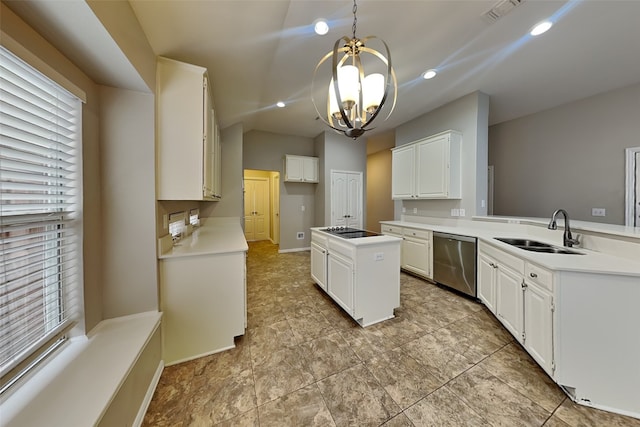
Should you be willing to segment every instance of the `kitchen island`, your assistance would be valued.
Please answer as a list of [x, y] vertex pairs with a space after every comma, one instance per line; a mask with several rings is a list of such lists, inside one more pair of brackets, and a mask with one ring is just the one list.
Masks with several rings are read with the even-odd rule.
[[400, 306], [400, 238], [357, 230], [342, 229], [346, 233], [333, 233], [326, 228], [311, 228], [311, 276], [320, 288], [324, 291], [343, 309], [363, 327], [371, 325], [394, 317], [394, 309]]

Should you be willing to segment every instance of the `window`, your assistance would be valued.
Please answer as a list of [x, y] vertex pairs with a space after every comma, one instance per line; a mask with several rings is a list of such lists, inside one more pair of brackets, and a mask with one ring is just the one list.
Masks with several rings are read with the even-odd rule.
[[0, 46], [0, 391], [4, 391], [40, 359], [60, 343], [76, 319], [81, 300], [78, 296], [81, 282], [80, 253], [80, 185], [81, 101], [4, 48]]

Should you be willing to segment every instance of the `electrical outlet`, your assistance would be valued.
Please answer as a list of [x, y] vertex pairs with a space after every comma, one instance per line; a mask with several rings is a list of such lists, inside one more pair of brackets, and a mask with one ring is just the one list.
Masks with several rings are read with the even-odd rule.
[[460, 217], [464, 217], [465, 215], [465, 209], [461, 208], [460, 210], [459, 208], [459, 215]]
[[303, 204], [301, 207], [301, 211], [304, 212], [305, 212], [305, 207]]
[[606, 216], [606, 209], [604, 208], [592, 208], [592, 214], [590, 215], [595, 216], [602, 217]]
[[460, 214], [459, 209], [455, 208], [454, 208], [452, 209], [451, 210], [451, 215], [452, 217], [456, 217], [460, 216]]
[[374, 256], [374, 260], [376, 261], [380, 261], [384, 259], [384, 253], [375, 253]]
[[418, 210], [415, 206], [413, 209], [413, 213], [416, 214], [418, 213]]
[[304, 238], [304, 232], [297, 232], [297, 239], [299, 240], [303, 240]]

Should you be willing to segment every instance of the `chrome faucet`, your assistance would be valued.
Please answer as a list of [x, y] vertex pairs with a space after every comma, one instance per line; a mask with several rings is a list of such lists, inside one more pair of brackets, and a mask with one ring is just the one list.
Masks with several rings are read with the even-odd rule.
[[564, 209], [557, 209], [553, 214], [550, 222], [547, 229], [553, 230], [557, 230], [556, 217], [561, 212], [564, 216], [565, 226], [565, 230], [563, 236], [563, 245], [567, 247], [571, 247], [575, 244], [579, 244], [578, 239], [574, 239], [571, 233], [568, 214]]

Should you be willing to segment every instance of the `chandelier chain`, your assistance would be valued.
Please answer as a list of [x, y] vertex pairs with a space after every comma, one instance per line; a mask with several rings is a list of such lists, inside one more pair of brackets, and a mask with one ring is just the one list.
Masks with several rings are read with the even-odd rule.
[[354, 0], [353, 5], [353, 14], [354, 18], [352, 28], [353, 37], [351, 38], [355, 39], [356, 37], [356, 33], [357, 15], [356, 17], [357, 7], [356, 0]]

